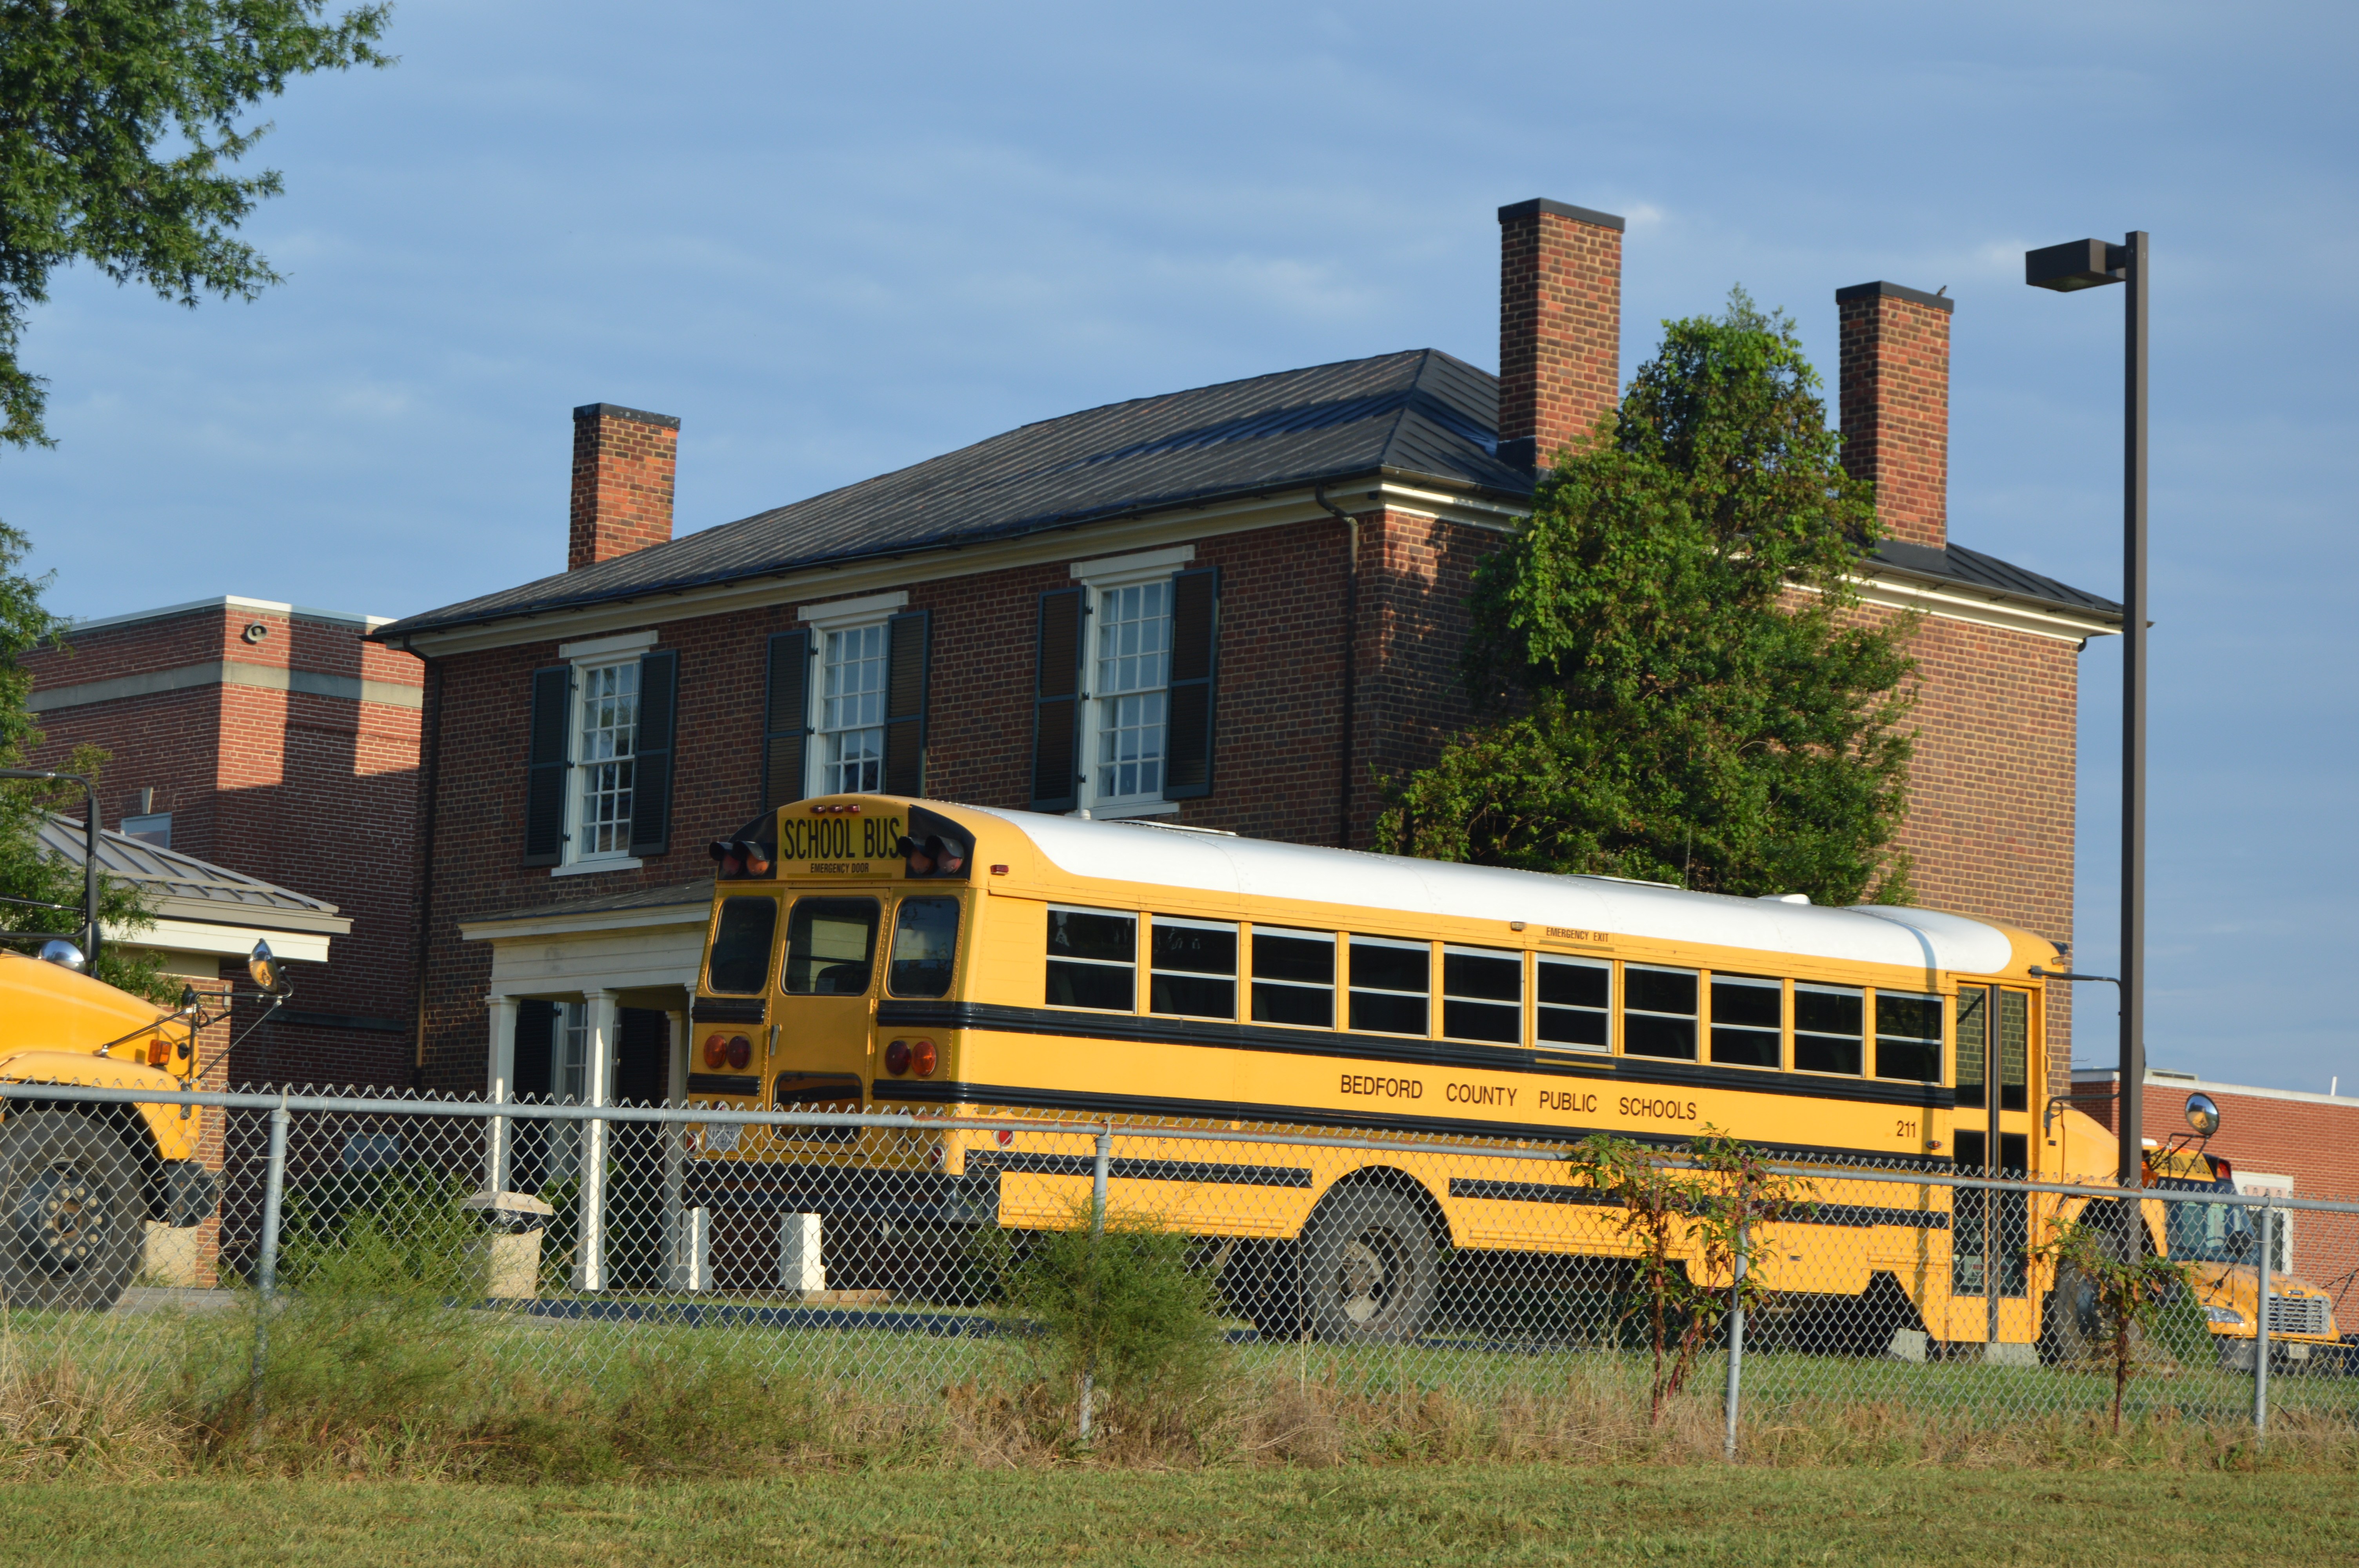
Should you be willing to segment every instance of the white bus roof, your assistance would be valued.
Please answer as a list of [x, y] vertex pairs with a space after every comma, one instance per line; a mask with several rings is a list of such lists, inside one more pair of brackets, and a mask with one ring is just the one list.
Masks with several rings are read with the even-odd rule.
[[1241, 896], [1316, 901], [1374, 909], [1562, 926], [1637, 937], [1777, 952], [1840, 961], [1982, 973], [2004, 971], [2013, 960], [2013, 943], [1999, 927], [1968, 917], [1912, 908], [1874, 905], [1837, 908], [1686, 891], [1645, 883], [1450, 863], [1169, 828], [960, 805], [953, 809], [992, 816], [1021, 831], [1050, 863], [1077, 877], [1151, 883]]

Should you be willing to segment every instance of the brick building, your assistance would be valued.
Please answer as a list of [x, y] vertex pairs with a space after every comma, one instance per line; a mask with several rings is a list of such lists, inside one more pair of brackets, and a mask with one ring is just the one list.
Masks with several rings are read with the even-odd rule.
[[[1456, 677], [1470, 572], [1530, 504], [1535, 464], [1582, 435], [1619, 392], [1621, 219], [1547, 200], [1502, 209], [1500, 376], [1430, 348], [1277, 373], [1071, 414], [782, 508], [674, 539], [669, 522], [679, 420], [600, 403], [577, 409], [566, 572], [376, 629], [371, 637], [426, 660], [424, 1079], [438, 1087], [653, 1098], [680, 1091], [682, 1014], [710, 893], [703, 844], [780, 801], [850, 786], [1095, 816], [1148, 815], [1269, 838], [1366, 847], [1384, 776], [1422, 764], [1465, 716]], [[1848, 460], [1876, 483], [1894, 536], [1862, 573], [1866, 615], [1923, 611], [1924, 735], [1906, 834], [1927, 903], [2008, 920], [2070, 941], [2078, 648], [2120, 624], [2111, 603], [1948, 541], [1945, 514], [1949, 299], [1882, 282], [1839, 293]], [[2056, 1059], [2071, 1060], [2063, 1002], [2049, 1022]]]
[[[342, 924], [330, 964], [325, 940], [281, 950], [292, 962], [295, 1000], [224, 1068], [232, 1081], [408, 1086], [416, 1054], [416, 806], [422, 670], [418, 659], [363, 638], [385, 620], [223, 597], [75, 623], [69, 654], [45, 648], [24, 657], [35, 683], [29, 704], [46, 733], [36, 765], [62, 766], [77, 745], [96, 744], [113, 754], [102, 775], [102, 826], [175, 854], [226, 868], [317, 901]], [[218, 959], [239, 975], [249, 939]]]

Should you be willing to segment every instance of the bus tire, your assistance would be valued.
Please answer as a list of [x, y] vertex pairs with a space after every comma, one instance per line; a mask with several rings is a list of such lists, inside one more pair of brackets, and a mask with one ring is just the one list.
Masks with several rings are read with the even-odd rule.
[[2068, 1263], [2059, 1266], [2053, 1286], [2044, 1299], [2038, 1352], [2043, 1362], [2071, 1365], [2099, 1361], [2110, 1353], [2104, 1336], [2102, 1317], [2093, 1283], [2077, 1268]]
[[1409, 1196], [1391, 1188], [1371, 1184], [1352, 1186], [1331, 1195], [1311, 1217], [1303, 1233], [1299, 1256], [1304, 1312], [1310, 1333], [1323, 1342], [1387, 1345], [1414, 1339], [1423, 1331], [1438, 1293], [1439, 1255], [1428, 1219]]
[[12, 1117], [0, 1128], [0, 1296], [10, 1307], [60, 1310], [105, 1310], [117, 1302], [137, 1268], [144, 1235], [144, 1184], [137, 1161], [111, 1128], [85, 1116], [56, 1110], [37, 1110]]

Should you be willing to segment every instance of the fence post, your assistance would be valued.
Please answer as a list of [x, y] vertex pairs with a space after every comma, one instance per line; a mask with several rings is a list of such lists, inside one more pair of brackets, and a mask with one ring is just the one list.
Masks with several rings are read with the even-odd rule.
[[[582, 1123], [576, 1255], [573, 1271], [575, 1289], [589, 1292], [603, 1292], [607, 1285], [603, 1254], [609, 1124], [600, 1117]], [[620, 1016], [614, 992], [602, 989], [584, 992], [587, 1082], [585, 1098], [592, 1108], [610, 1105]]]
[[1728, 1355], [1724, 1404], [1724, 1459], [1734, 1463], [1737, 1454], [1742, 1368], [1745, 1323], [1742, 1293], [1748, 1269], [1748, 1225], [1741, 1219], [1736, 1229], [1729, 1319]]
[[[1103, 1237], [1106, 1217], [1113, 1131], [1113, 1123], [1109, 1123], [1096, 1133], [1093, 1162], [1090, 1234], [1093, 1242]], [[1079, 1440], [1087, 1444], [1092, 1434], [1093, 1394], [1093, 1367], [1083, 1371], [1077, 1429]], [[1093, 1277], [1102, 1263], [1093, 1249]]]
[[2261, 1206], [2256, 1261], [2256, 1318], [2255, 1347], [2254, 1420], [2257, 1441], [2266, 1439], [2270, 1353], [2270, 1302], [2274, 1220], [2272, 1199], [2266, 1193]]
[[287, 1093], [282, 1089], [279, 1105], [269, 1111], [269, 1135], [261, 1232], [256, 1271], [257, 1305], [250, 1389], [254, 1440], [258, 1442], [266, 1411], [264, 1382], [268, 1349], [268, 1328], [275, 1293], [285, 1168], [290, 1115], [287, 1107]]

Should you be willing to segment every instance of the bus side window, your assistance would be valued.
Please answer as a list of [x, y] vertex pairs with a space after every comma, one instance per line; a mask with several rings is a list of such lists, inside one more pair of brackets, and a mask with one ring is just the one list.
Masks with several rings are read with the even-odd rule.
[[1626, 1054], [1693, 1061], [1697, 1054], [1698, 972], [1629, 964], [1625, 966], [1624, 1050]]
[[954, 970], [959, 914], [958, 901], [952, 897], [904, 898], [898, 905], [888, 972], [888, 986], [894, 996], [939, 1000], [949, 993]]
[[1799, 1071], [1858, 1076], [1863, 1071], [1864, 1023], [1864, 992], [1856, 989], [1797, 984], [1795, 990], [1795, 1068]]
[[786, 959], [781, 978], [782, 989], [790, 995], [863, 995], [868, 989], [880, 909], [875, 899], [805, 897], [796, 901], [789, 918]]
[[1332, 934], [1256, 926], [1252, 934], [1252, 1017], [1255, 1022], [1319, 1028], [1334, 1027], [1335, 939]]
[[1960, 1108], [1983, 1108], [1985, 1105], [1985, 1070], [1989, 1013], [1987, 988], [1962, 987], [1959, 991], [1959, 1008], [1957, 1017], [1957, 1062], [1956, 1081], [1957, 1103]]
[[1593, 960], [1551, 957], [1544, 955], [1537, 959], [1537, 1039], [1539, 1045], [1600, 1051], [1611, 1049], [1612, 965]]
[[765, 896], [736, 896], [723, 901], [712, 947], [707, 974], [709, 989], [715, 992], [734, 994], [758, 994], [764, 989], [777, 914], [777, 901]]
[[1444, 945], [1443, 953], [1443, 1034], [1451, 1038], [1518, 1045], [1522, 1038], [1523, 964], [1521, 953]]
[[1939, 1083], [1941, 1077], [1942, 1001], [1939, 996], [1878, 991], [1875, 1000], [1875, 1076], [1879, 1078]]
[[1711, 979], [1711, 1059], [1714, 1064], [1771, 1068], [1781, 1065], [1784, 1000], [1783, 981], [1715, 973]]
[[1159, 1014], [1232, 1020], [1236, 1016], [1237, 927], [1234, 925], [1158, 916], [1151, 916], [1150, 951], [1151, 955], [1149, 1011]]
[[1051, 906], [1047, 913], [1047, 957], [1046, 998], [1048, 1005], [1126, 1012], [1135, 1011], [1137, 916], [1132, 913]]
[[1431, 954], [1430, 945], [1354, 935], [1349, 937], [1350, 1027], [1354, 1031], [1422, 1036], [1427, 1035]]

